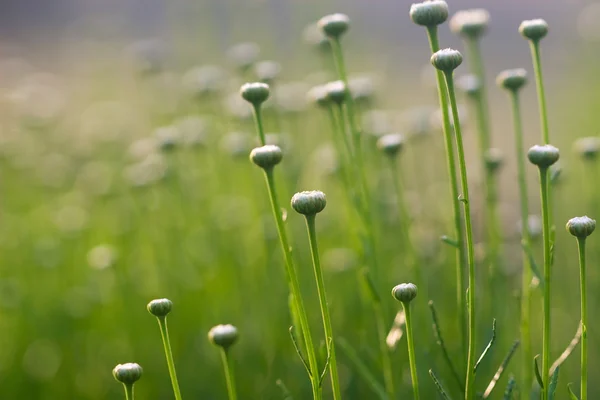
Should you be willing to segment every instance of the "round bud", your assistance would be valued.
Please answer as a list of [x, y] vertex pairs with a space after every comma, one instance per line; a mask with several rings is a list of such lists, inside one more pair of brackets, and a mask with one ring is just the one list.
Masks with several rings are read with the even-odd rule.
[[574, 146], [577, 153], [585, 160], [595, 160], [597, 157], [600, 150], [600, 138], [596, 137], [584, 137], [586, 138], [581, 138], [576, 141]]
[[141, 378], [143, 371], [142, 367], [136, 363], [126, 363], [124, 364], [118, 364], [113, 370], [113, 375], [116, 380], [126, 385], [132, 385]]
[[462, 54], [458, 51], [453, 49], [447, 48], [448, 49], [443, 49], [436, 52], [432, 55], [430, 60], [432, 65], [439, 70], [446, 72], [450, 72], [457, 68], [461, 64], [463, 59]]
[[255, 148], [251, 151], [250, 156], [250, 160], [256, 165], [266, 170], [273, 167], [281, 162], [283, 155], [281, 148], [275, 145], [267, 145]]
[[325, 16], [318, 21], [318, 25], [326, 36], [332, 38], [338, 38], [348, 30], [350, 22], [349, 16], [341, 13], [337, 13], [329, 15]]
[[446, 2], [442, 0], [434, 0], [432, 1], [425, 1], [421, 3], [412, 4], [410, 11], [410, 17], [413, 22], [418, 25], [429, 27], [437, 26], [445, 22], [448, 17], [448, 6]]
[[411, 283], [403, 283], [396, 286], [392, 289], [392, 296], [397, 300], [405, 304], [409, 303], [416, 298], [418, 292], [416, 284]]
[[323, 192], [319, 191], [304, 191], [295, 194], [291, 200], [291, 205], [294, 210], [299, 213], [308, 216], [315, 215], [320, 212], [325, 208], [326, 204], [326, 196]]
[[583, 239], [592, 234], [595, 229], [596, 221], [586, 216], [581, 217], [576, 217], [571, 219], [567, 222], [566, 227], [567, 231], [572, 235], [578, 238]]
[[147, 310], [153, 315], [157, 317], [164, 317], [168, 315], [171, 311], [172, 307], [172, 302], [168, 299], [164, 298], [162, 299], [156, 299], [151, 301], [147, 306]]
[[260, 81], [268, 84], [274, 81], [279, 75], [281, 71], [281, 65], [274, 61], [263, 61], [255, 64], [255, 73], [257, 77]]
[[500, 149], [496, 148], [491, 148], [486, 151], [484, 155], [486, 168], [492, 173], [497, 172], [503, 164], [504, 158], [502, 153]]
[[471, 9], [469, 10], [459, 11], [450, 20], [449, 25], [452, 32], [467, 38], [478, 38], [485, 34], [487, 30], [490, 16], [487, 10], [481, 9]]
[[559, 158], [559, 149], [553, 146], [548, 144], [549, 145], [535, 145], [528, 150], [527, 156], [529, 160], [532, 164], [536, 165], [540, 168], [547, 168], [557, 162]]
[[236, 327], [230, 324], [225, 325], [218, 325], [211, 328], [208, 334], [208, 338], [210, 342], [216, 346], [222, 347], [226, 350], [237, 341], [238, 337], [238, 331]]
[[240, 94], [242, 98], [250, 103], [254, 106], [258, 106], [264, 102], [268, 99], [270, 94], [270, 90], [269, 86], [265, 83], [259, 82], [255, 82], [251, 83], [247, 83], [241, 86], [240, 90]]
[[398, 133], [393, 134], [388, 134], [383, 136], [378, 139], [377, 143], [377, 147], [385, 154], [391, 157], [395, 157], [402, 149], [405, 140], [403, 135]]
[[307, 97], [309, 101], [321, 107], [326, 107], [330, 105], [330, 100], [328, 96], [328, 92], [325, 85], [319, 85], [310, 89], [307, 94]]
[[531, 20], [527, 20], [523, 21], [519, 27], [519, 31], [522, 36], [530, 40], [535, 41], [539, 41], [547, 35], [548, 31], [548, 25], [546, 21], [542, 19], [535, 19]]
[[330, 82], [325, 85], [325, 91], [326, 89], [328, 99], [338, 105], [342, 104], [346, 98], [346, 92], [347, 88], [343, 81], [339, 80]]
[[467, 74], [462, 76], [458, 78], [456, 83], [458, 88], [464, 92], [464, 93], [470, 97], [475, 98], [480, 94], [481, 88], [481, 84], [479, 79], [475, 75], [471, 74]]
[[521, 68], [516, 68], [502, 71], [496, 78], [496, 82], [498, 86], [511, 91], [516, 91], [522, 88], [527, 82], [527, 73], [525, 69]]

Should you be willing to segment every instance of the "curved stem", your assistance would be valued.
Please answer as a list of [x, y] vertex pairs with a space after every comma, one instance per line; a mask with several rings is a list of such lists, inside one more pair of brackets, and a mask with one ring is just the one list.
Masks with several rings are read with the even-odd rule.
[[476, 337], [475, 294], [475, 263], [473, 238], [468, 181], [466, 163], [460, 123], [452, 72], [446, 72], [445, 75], [447, 90], [453, 117], [460, 178], [462, 190], [462, 201], [464, 209], [465, 233], [466, 241], [468, 272], [468, 320], [469, 344], [467, 361], [466, 384], [466, 400], [475, 399], [474, 384], [475, 377], [474, 370], [475, 361], [477, 356], [475, 353]]
[[[456, 253], [456, 276], [457, 304], [458, 314], [460, 319], [461, 341], [463, 352], [463, 363], [467, 351], [467, 347], [468, 340], [466, 328], [467, 321], [466, 310], [466, 301], [464, 281], [464, 262], [466, 259], [463, 238], [463, 228], [459, 198], [455, 156], [454, 155], [454, 146], [452, 140], [452, 130], [449, 113], [446, 83], [442, 72], [436, 69], [436, 75], [440, 107], [442, 112], [443, 124], [444, 138], [447, 160], [447, 165], [453, 209], [454, 225], [455, 230], [454, 234], [458, 249]], [[427, 27], [427, 29], [431, 52], [434, 53], [440, 49], [437, 27]]]
[[410, 303], [405, 304], [404, 302], [402, 303], [404, 310], [405, 314], [405, 318], [408, 352], [412, 383], [413, 389], [414, 399], [419, 400], [419, 392], [418, 377], [417, 372], [415, 351], [413, 334], [412, 329], [412, 319], [411, 312]]
[[542, 400], [548, 400], [550, 357], [550, 337], [551, 315], [550, 311], [551, 301], [551, 269], [550, 260], [551, 254], [550, 231], [550, 213], [548, 201], [549, 195], [548, 174], [548, 168], [539, 168], [540, 177], [541, 199], [543, 230], [544, 282], [543, 311], [544, 315], [543, 324], [542, 375], [543, 388], [542, 391]]
[[173, 358], [171, 346], [169, 336], [166, 317], [157, 317], [163, 343], [167, 364], [172, 385], [174, 394], [176, 400], [181, 400], [182, 398], [179, 386]]
[[328, 348], [330, 362], [329, 366], [334, 400], [341, 400], [341, 393], [338, 374], [337, 363], [335, 351], [335, 341], [333, 337], [333, 332], [327, 299], [325, 287], [318, 248], [315, 224], [315, 215], [307, 215], [306, 220], [314, 271], [323, 322], [324, 329], [327, 343], [329, 343], [329, 350]]
[[229, 359], [227, 350], [221, 347], [221, 356], [225, 374], [229, 400], [237, 400], [237, 395], [235, 386], [233, 366]]
[[134, 400], [134, 385], [132, 384], [123, 384], [125, 393], [125, 399], [128, 400]]
[[302, 298], [298, 279], [294, 265], [289, 242], [277, 196], [272, 167], [264, 171], [273, 214], [276, 224], [279, 236], [281, 247], [284, 255], [286, 272], [291, 292], [295, 302], [298, 315], [300, 321], [302, 334], [305, 342], [311, 376], [310, 376], [313, 392], [313, 399], [321, 399], [321, 392], [319, 382], [319, 378], [320, 374], [307, 316]]
[[263, 147], [266, 143], [266, 139], [263, 126], [262, 115], [261, 107], [262, 106], [258, 105], [257, 106], [253, 106], [253, 111], [255, 124], [257, 133], [258, 133], [260, 142]]
[[588, 377], [587, 368], [587, 305], [586, 282], [586, 261], [585, 248], [586, 238], [578, 238], [578, 246], [580, 270], [581, 309], [582, 336], [581, 339], [581, 377], [580, 400], [587, 400], [587, 375]]

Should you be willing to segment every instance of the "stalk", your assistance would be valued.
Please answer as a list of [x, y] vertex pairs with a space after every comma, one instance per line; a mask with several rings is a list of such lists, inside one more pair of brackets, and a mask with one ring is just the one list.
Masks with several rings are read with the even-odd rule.
[[543, 247], [544, 269], [544, 288], [543, 308], [544, 316], [543, 323], [542, 378], [543, 385], [542, 392], [542, 400], [548, 400], [550, 357], [550, 337], [551, 315], [550, 309], [551, 299], [551, 278], [550, 274], [551, 266], [550, 219], [550, 213], [548, 201], [549, 196], [548, 167], [539, 167], [541, 198], [543, 233]]
[[125, 399], [128, 400], [134, 400], [134, 385], [124, 385], [125, 395]]
[[547, 112], [545, 90], [542, 71], [540, 44], [539, 40], [531, 40], [530, 43], [533, 65], [535, 75], [536, 87], [539, 108], [540, 122], [543, 144], [549, 144], [549, 133]]
[[229, 359], [227, 349], [223, 348], [221, 350], [221, 356], [225, 374], [229, 400], [237, 400], [237, 395], [235, 386], [233, 366]]
[[415, 351], [413, 334], [412, 329], [412, 317], [411, 312], [410, 303], [402, 303], [405, 314], [406, 321], [405, 322], [406, 326], [407, 344], [408, 348], [410, 369], [413, 389], [414, 399], [419, 400], [419, 389], [417, 372]]
[[580, 396], [580, 400], [587, 400], [587, 379], [588, 375], [587, 368], [587, 306], [586, 279], [586, 263], [585, 248], [586, 238], [578, 238], [578, 247], [580, 270], [581, 309], [582, 336], [581, 339], [581, 373]]
[[176, 400], [181, 400], [182, 398], [177, 377], [169, 336], [167, 324], [166, 315], [161, 317], [157, 317], [163, 343], [167, 364], [172, 385], [174, 394]]

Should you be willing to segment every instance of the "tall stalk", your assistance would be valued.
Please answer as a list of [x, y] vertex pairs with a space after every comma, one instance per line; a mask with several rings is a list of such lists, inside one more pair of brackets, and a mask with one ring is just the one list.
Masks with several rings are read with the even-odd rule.
[[217, 325], [210, 330], [208, 334], [209, 341], [213, 343], [215, 346], [219, 347], [224, 371], [229, 400], [237, 400], [237, 394], [234, 376], [233, 365], [229, 357], [229, 349], [238, 340], [238, 331], [235, 326], [228, 324], [226, 325]]
[[408, 351], [414, 400], [420, 400], [417, 368], [416, 363], [416, 356], [412, 326], [413, 328], [413, 322], [410, 305], [411, 301], [415, 299], [418, 291], [417, 286], [411, 283], [406, 283], [395, 286], [392, 290], [392, 296], [398, 300], [402, 304], [405, 315], [405, 319]]

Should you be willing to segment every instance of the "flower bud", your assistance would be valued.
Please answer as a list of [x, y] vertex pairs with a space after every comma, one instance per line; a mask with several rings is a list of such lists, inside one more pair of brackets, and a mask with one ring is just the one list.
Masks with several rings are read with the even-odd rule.
[[172, 308], [172, 303], [169, 299], [163, 298], [165, 299], [156, 299], [151, 301], [147, 306], [147, 310], [153, 315], [157, 317], [163, 317], [167, 316], [170, 312]]
[[325, 16], [318, 21], [318, 25], [326, 36], [330, 38], [338, 38], [348, 30], [350, 22], [349, 16], [341, 13], [337, 13], [329, 15]]
[[377, 146], [382, 152], [391, 157], [395, 157], [402, 149], [405, 140], [403, 135], [398, 133], [393, 134], [388, 134], [383, 136], [379, 138], [377, 142]]
[[136, 363], [127, 363], [125, 364], [118, 364], [113, 370], [113, 375], [116, 380], [126, 385], [132, 385], [141, 378], [143, 371], [142, 367]]
[[281, 71], [281, 65], [274, 61], [263, 61], [256, 64], [254, 68], [255, 68], [255, 73], [259, 81], [269, 84], [273, 82], [279, 75]]
[[471, 74], [467, 74], [460, 77], [457, 81], [457, 87], [465, 93], [469, 97], [475, 98], [480, 95], [481, 88], [481, 84], [479, 79], [475, 75]]
[[522, 36], [530, 40], [534, 41], [538, 41], [545, 37], [548, 32], [548, 25], [546, 21], [542, 19], [536, 19], [532, 20], [527, 20], [523, 21], [519, 27], [519, 31]]
[[487, 10], [481, 9], [471, 9], [469, 10], [459, 11], [450, 20], [449, 25], [452, 32], [467, 38], [478, 38], [485, 34], [487, 30], [490, 16]]
[[496, 148], [490, 148], [485, 152], [484, 156], [486, 168], [492, 173], [497, 172], [503, 164], [504, 158], [502, 153], [500, 149]]
[[255, 148], [251, 151], [250, 156], [250, 160], [256, 165], [266, 170], [273, 167], [281, 162], [283, 155], [281, 148], [275, 145], [267, 145]]
[[238, 331], [236, 327], [230, 324], [224, 325], [220, 324], [211, 328], [208, 334], [208, 338], [210, 342], [216, 346], [221, 347], [226, 350], [237, 341], [238, 337]]
[[582, 158], [586, 160], [595, 160], [597, 157], [600, 150], [600, 137], [584, 137], [586, 138], [581, 138], [576, 141], [574, 147], [575, 147], [575, 151], [579, 153]]
[[517, 68], [515, 69], [510, 69], [502, 71], [496, 78], [496, 82], [498, 86], [511, 91], [516, 91], [522, 88], [527, 82], [527, 73], [525, 69], [521, 68]]
[[596, 221], [586, 216], [581, 217], [576, 217], [571, 219], [567, 222], [566, 227], [567, 231], [572, 235], [580, 239], [584, 239], [588, 236], [592, 234], [595, 229]]
[[461, 64], [463, 59], [462, 54], [458, 51], [453, 49], [447, 48], [448, 49], [443, 49], [436, 52], [432, 55], [430, 60], [432, 65], [439, 70], [446, 72], [450, 72], [457, 68]]
[[260, 105], [268, 99], [270, 94], [270, 90], [269, 86], [265, 83], [259, 82], [254, 82], [252, 83], [247, 83], [241, 86], [240, 90], [240, 94], [244, 100], [250, 103], [255, 107]]
[[432, 27], [442, 24], [448, 19], [448, 6], [446, 2], [442, 0], [433, 0], [431, 1], [425, 1], [421, 3], [412, 4], [410, 11], [410, 19], [416, 24], [421, 26]]
[[403, 283], [396, 286], [392, 289], [392, 296], [397, 300], [401, 302], [406, 305], [416, 298], [418, 292], [416, 284], [411, 283]]
[[324, 193], [320, 191], [304, 191], [295, 194], [292, 198], [291, 203], [292, 208], [297, 212], [304, 215], [309, 216], [315, 215], [320, 212], [325, 208], [326, 204], [326, 197]]
[[548, 144], [549, 145], [535, 145], [528, 150], [527, 156], [529, 160], [532, 164], [536, 165], [540, 168], [547, 168], [557, 162], [559, 158], [559, 149], [553, 146]]
[[326, 107], [330, 105], [330, 100], [328, 96], [328, 92], [325, 85], [319, 85], [315, 86], [308, 91], [307, 96], [308, 100], [313, 103], [321, 107]]
[[339, 80], [337, 81], [333, 81], [326, 84], [325, 87], [329, 100], [338, 105], [342, 104], [345, 101], [347, 88], [343, 81]]

